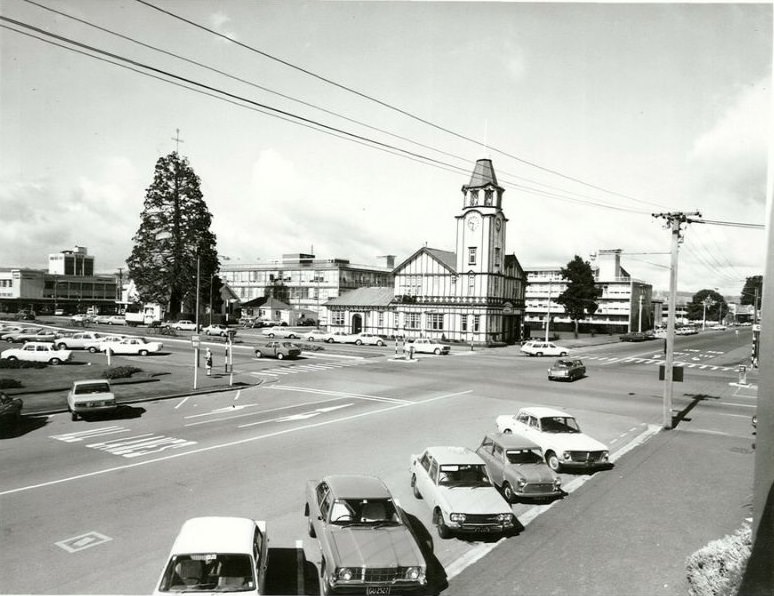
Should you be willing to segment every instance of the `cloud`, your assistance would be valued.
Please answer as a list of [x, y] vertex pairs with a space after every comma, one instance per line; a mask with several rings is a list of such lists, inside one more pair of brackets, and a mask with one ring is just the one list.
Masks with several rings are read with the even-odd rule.
[[212, 28], [220, 34], [233, 40], [239, 40], [235, 32], [231, 30], [227, 30], [226, 25], [231, 22], [231, 18], [221, 11], [219, 11], [210, 15], [209, 20]]
[[710, 199], [737, 207], [742, 203], [763, 206], [766, 199], [766, 179], [771, 108], [771, 80], [767, 78], [741, 90], [733, 100], [714, 126], [696, 139], [688, 157], [688, 167], [696, 169], [696, 177], [700, 192], [708, 194]]

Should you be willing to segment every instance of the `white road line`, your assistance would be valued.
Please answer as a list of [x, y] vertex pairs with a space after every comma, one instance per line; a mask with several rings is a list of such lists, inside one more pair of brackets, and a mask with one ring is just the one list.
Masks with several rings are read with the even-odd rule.
[[222, 443], [156, 458], [104, 469], [21, 487], [0, 491], [0, 496], [4, 496], [46, 487], [54, 486], [63, 483], [143, 466], [221, 449], [239, 446], [258, 441], [297, 432], [305, 432], [311, 429], [379, 414], [406, 407], [419, 406], [437, 401], [472, 393], [472, 389], [460, 392], [446, 394], [407, 404], [396, 404], [380, 409], [317, 422], [258, 435], [238, 440]]
[[343, 398], [349, 398], [353, 397], [367, 400], [380, 401], [391, 403], [415, 403], [407, 400], [382, 396], [377, 396], [343, 392], [302, 387], [274, 386], [269, 389], [299, 392], [314, 393], [324, 395], [328, 395], [337, 396]]
[[190, 395], [185, 397], [175, 406], [175, 410], [176, 409], [183, 405], [191, 396]]
[[[245, 417], [252, 416], [289, 409], [302, 407], [335, 401], [340, 398], [333, 398], [329, 399], [324, 399], [278, 407], [257, 411], [253, 411], [233, 416], [215, 418], [211, 418], [207, 420], [184, 424], [185, 427], [194, 426], [215, 422], [220, 422], [226, 420], [232, 420]], [[209, 416], [215, 414], [214, 412], [203, 414], [185, 417], [188, 418], [194, 418], [204, 416]]]

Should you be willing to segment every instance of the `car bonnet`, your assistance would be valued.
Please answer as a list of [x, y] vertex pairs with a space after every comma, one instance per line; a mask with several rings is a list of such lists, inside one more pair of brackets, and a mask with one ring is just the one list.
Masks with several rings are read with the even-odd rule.
[[546, 439], [554, 444], [560, 449], [574, 451], [593, 451], [608, 450], [607, 446], [596, 440], [582, 433], [554, 433], [556, 434], [546, 433], [545, 435]]
[[377, 528], [370, 526], [358, 525], [341, 527], [331, 525], [328, 527], [331, 547], [337, 559], [336, 564], [340, 566], [355, 567], [391, 567], [398, 566], [402, 567], [424, 565], [424, 560], [417, 544], [409, 529], [405, 526], [385, 526]]
[[469, 486], [452, 487], [438, 486], [439, 497], [444, 501], [449, 512], [472, 514], [485, 514], [512, 513], [511, 509], [497, 490], [491, 486], [474, 488]]
[[554, 474], [546, 464], [541, 462], [532, 464], [510, 464], [505, 467], [506, 475], [516, 479], [523, 478], [530, 483], [549, 483], [554, 481]]

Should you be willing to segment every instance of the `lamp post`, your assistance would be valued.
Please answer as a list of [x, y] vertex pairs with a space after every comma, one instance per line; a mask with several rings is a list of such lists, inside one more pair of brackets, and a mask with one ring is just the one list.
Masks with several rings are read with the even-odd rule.
[[639, 302], [639, 310], [638, 327], [638, 331], [642, 333], [642, 321], [643, 299], [643, 291], [644, 290], [640, 289]]
[[716, 303], [713, 299], [708, 296], [707, 295], [703, 301], [703, 313], [702, 330], [706, 329], [706, 316], [707, 308], [712, 306]]
[[546, 315], [545, 342], [549, 342], [550, 313], [551, 311], [551, 299], [552, 281], [549, 277], [548, 295], [548, 299]]

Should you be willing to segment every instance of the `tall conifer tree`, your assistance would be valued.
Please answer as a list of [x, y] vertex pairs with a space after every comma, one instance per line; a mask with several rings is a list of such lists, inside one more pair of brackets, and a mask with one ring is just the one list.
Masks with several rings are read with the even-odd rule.
[[210, 230], [212, 219], [200, 189], [200, 181], [186, 159], [173, 152], [157, 161], [152, 184], [147, 189], [139, 228], [133, 238], [134, 246], [131, 255], [127, 260], [129, 274], [136, 286], [142, 302], [156, 302], [166, 306], [169, 318], [177, 318], [182, 311], [194, 313], [196, 305], [197, 259], [199, 264], [199, 299], [200, 311], [208, 304], [212, 279], [219, 269], [215, 235]]
[[568, 263], [566, 267], [561, 269], [561, 276], [569, 282], [565, 290], [557, 297], [556, 302], [564, 307], [566, 313], [574, 323], [574, 333], [577, 338], [579, 320], [583, 319], [586, 314], [593, 315], [598, 308], [597, 300], [602, 294], [602, 289], [596, 286], [592, 269], [589, 263], [582, 260], [580, 256], [576, 255], [573, 260]]

